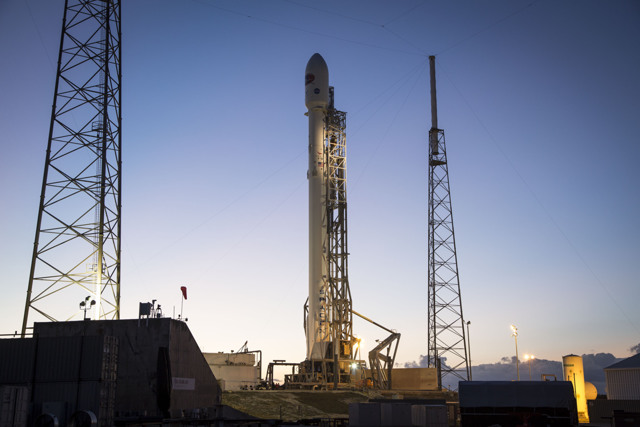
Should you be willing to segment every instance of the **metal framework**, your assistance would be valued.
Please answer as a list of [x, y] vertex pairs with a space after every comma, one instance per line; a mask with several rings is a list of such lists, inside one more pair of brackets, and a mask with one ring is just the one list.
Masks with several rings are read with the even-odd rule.
[[387, 338], [379, 342], [377, 346], [368, 353], [371, 373], [371, 378], [374, 388], [381, 389], [392, 389], [392, 372], [401, 334], [396, 331], [389, 329], [361, 314], [352, 310], [353, 314], [384, 330], [390, 334]]
[[376, 389], [386, 389], [390, 390], [392, 387], [392, 371], [401, 334], [392, 332], [390, 336], [380, 342], [374, 349], [369, 352], [369, 360], [372, 380]]
[[[313, 383], [325, 388], [331, 382], [336, 389], [341, 384], [350, 382], [350, 367], [353, 360], [353, 349], [355, 340], [352, 333], [352, 301], [348, 278], [347, 223], [346, 128], [346, 113], [335, 109], [333, 105], [333, 88], [330, 88], [330, 104], [325, 114], [324, 139], [324, 151], [326, 169], [325, 210], [323, 221], [326, 225], [327, 234], [323, 240], [323, 262], [327, 265], [326, 292], [326, 299], [321, 317], [326, 320], [326, 332], [330, 339], [324, 359], [303, 362], [299, 374], [292, 375], [291, 385], [305, 387]], [[306, 332], [306, 321], [308, 314], [308, 299], [304, 307], [304, 327]]]
[[325, 133], [326, 137], [327, 193], [327, 225], [328, 241], [327, 262], [329, 275], [328, 279], [331, 314], [331, 321], [332, 341], [334, 345], [334, 354], [340, 359], [352, 359], [352, 301], [348, 279], [347, 220], [346, 161], [346, 113], [331, 108], [327, 111]]
[[50, 321], [70, 320], [79, 314], [78, 303], [89, 295], [94, 302], [93, 319], [118, 319], [120, 315], [121, 160], [121, 15], [120, 0], [66, 0], [63, 20], [54, 96], [40, 201], [22, 328], [24, 337], [32, 311]]
[[[435, 64], [434, 57], [430, 57], [431, 73], [432, 126], [429, 132], [429, 209], [428, 266], [428, 363], [430, 367], [440, 367], [441, 371], [439, 386], [446, 385], [450, 387], [460, 379], [469, 380], [469, 369], [467, 357], [467, 348], [461, 299], [449, 181], [444, 131], [437, 126], [437, 116], [435, 82]], [[447, 378], [451, 382], [444, 381], [448, 375], [457, 378]]]

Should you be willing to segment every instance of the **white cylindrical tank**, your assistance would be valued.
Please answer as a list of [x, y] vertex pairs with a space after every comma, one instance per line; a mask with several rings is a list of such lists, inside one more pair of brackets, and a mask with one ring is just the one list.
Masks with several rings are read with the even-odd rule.
[[588, 423], [589, 421], [586, 395], [585, 382], [584, 376], [583, 361], [581, 356], [573, 355], [563, 356], [563, 376], [564, 380], [572, 382], [577, 405], [578, 417], [580, 423]]
[[586, 400], [595, 400], [597, 397], [598, 393], [597, 389], [594, 384], [585, 381], [585, 392]]

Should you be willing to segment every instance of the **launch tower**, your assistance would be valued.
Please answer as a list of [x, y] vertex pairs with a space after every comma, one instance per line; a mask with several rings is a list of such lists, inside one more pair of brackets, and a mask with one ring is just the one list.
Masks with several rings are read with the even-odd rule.
[[429, 367], [440, 368], [439, 386], [451, 384], [445, 380], [450, 376], [454, 376], [448, 381], [469, 380], [469, 369], [467, 355], [467, 345], [465, 333], [460, 290], [448, 171], [444, 131], [438, 128], [437, 115], [435, 68], [435, 57], [430, 56], [432, 126], [429, 132], [429, 196], [428, 207], [429, 211], [428, 254], [428, 361]]
[[22, 328], [23, 337], [32, 313], [51, 321], [68, 320], [79, 314], [83, 308], [91, 308], [93, 319], [119, 319], [120, 313], [121, 163], [121, 15], [120, 0], [66, 0], [65, 5], [49, 134], [33, 251]]
[[327, 262], [329, 267], [328, 272], [328, 280], [330, 300], [332, 304], [331, 317], [331, 324], [334, 361], [345, 359], [352, 360], [352, 301], [348, 278], [347, 221], [346, 160], [346, 113], [335, 109], [333, 101], [333, 87], [330, 87], [330, 102], [325, 121], [327, 169], [327, 213], [328, 253]]

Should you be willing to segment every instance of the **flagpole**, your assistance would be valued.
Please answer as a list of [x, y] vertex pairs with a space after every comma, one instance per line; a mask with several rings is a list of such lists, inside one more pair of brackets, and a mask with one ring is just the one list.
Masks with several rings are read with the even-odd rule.
[[183, 320], [184, 320], [183, 315], [183, 307], [184, 301], [187, 297], [187, 287], [182, 285], [180, 289], [182, 294], [181, 304], [180, 319]]

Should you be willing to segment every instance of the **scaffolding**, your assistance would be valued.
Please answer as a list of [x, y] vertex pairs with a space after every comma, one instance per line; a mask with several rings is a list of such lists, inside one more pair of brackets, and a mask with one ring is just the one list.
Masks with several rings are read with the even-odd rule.
[[118, 319], [120, 315], [121, 158], [121, 13], [120, 0], [66, 0], [65, 5], [50, 126], [36, 229], [22, 328], [24, 337], [32, 312], [50, 321], [70, 320], [81, 313], [77, 304], [89, 295], [93, 319]]
[[332, 341], [334, 345], [334, 361], [345, 359], [352, 360], [352, 301], [348, 278], [347, 220], [346, 161], [346, 113], [330, 108], [327, 112], [326, 118], [327, 160], [327, 227], [329, 247], [327, 252], [329, 294], [331, 301], [331, 319]]

